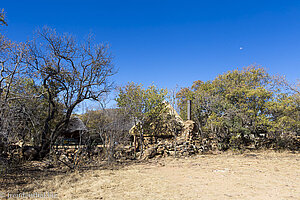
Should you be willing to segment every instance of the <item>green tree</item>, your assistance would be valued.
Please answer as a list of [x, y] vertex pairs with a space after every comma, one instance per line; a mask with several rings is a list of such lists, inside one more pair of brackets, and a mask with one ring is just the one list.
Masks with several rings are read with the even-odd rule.
[[271, 131], [272, 123], [272, 118], [268, 108], [271, 102], [274, 100], [276, 91], [271, 86], [273, 82], [272, 77], [263, 68], [252, 66], [239, 70], [233, 70], [218, 76], [212, 81], [203, 82], [201, 81], [196, 81], [191, 88], [183, 88], [177, 95], [179, 102], [181, 113], [186, 113], [186, 99], [192, 99], [192, 117], [198, 124], [203, 135], [213, 134], [220, 139], [228, 142], [232, 136], [236, 137], [238, 134], [242, 139], [251, 135], [257, 136]]
[[150, 135], [155, 135], [159, 133], [161, 126], [162, 118], [162, 114], [167, 112], [167, 108], [165, 104], [165, 100], [167, 96], [167, 89], [158, 89], [156, 86], [152, 85], [145, 89], [143, 88], [141, 84], [136, 84], [132, 82], [124, 86], [119, 88], [119, 93], [116, 99], [118, 107], [129, 115], [134, 122], [137, 129], [140, 135], [141, 144], [141, 150], [143, 153], [143, 138], [145, 134]]

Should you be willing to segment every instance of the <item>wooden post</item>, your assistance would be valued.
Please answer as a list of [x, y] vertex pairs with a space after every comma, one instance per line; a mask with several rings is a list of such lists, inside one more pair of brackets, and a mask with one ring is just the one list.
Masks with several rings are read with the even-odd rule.
[[134, 159], [136, 156], [136, 135], [134, 135]]
[[191, 120], [191, 100], [187, 100], [187, 120]]

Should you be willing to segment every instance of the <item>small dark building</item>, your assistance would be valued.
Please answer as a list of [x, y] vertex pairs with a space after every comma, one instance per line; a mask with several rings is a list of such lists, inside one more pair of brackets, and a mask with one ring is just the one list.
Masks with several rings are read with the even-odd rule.
[[79, 141], [81, 137], [82, 139], [83, 134], [87, 132], [88, 131], [87, 128], [83, 122], [78, 117], [74, 117], [70, 119], [66, 129], [61, 133], [62, 138], [67, 139], [73, 139]]

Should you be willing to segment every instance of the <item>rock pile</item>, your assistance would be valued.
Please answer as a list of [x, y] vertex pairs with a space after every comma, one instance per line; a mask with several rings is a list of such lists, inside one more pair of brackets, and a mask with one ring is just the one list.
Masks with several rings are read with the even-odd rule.
[[187, 141], [182, 138], [178, 138], [175, 140], [164, 140], [158, 143], [159, 144], [148, 145], [145, 149], [143, 157], [143, 159], [150, 159], [154, 157], [165, 157], [169, 156], [184, 157], [189, 156], [200, 153], [206, 153], [210, 151], [218, 151], [219, 147], [217, 142], [214, 140], [207, 138], [201, 140], [193, 140]]
[[173, 156], [184, 157], [193, 155], [199, 153], [204, 153], [212, 150], [214, 151], [219, 149], [218, 142], [210, 138], [200, 139], [198, 129], [196, 123], [193, 121], [189, 120], [184, 122], [184, 126], [182, 132], [179, 136], [169, 139], [159, 139], [157, 143], [154, 144], [148, 143], [145, 144], [145, 149], [143, 157], [145, 159], [150, 159], [154, 157], [160, 157]]

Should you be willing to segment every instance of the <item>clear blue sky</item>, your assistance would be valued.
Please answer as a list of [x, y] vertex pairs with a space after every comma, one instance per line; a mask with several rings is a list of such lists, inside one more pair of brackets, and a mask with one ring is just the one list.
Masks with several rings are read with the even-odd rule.
[[96, 37], [96, 41], [110, 43], [112, 53], [115, 57], [115, 63], [120, 72], [114, 77], [115, 83], [123, 85], [129, 81], [141, 83], [147, 86], [153, 82], [160, 87], [174, 88], [177, 84], [181, 87], [190, 86], [194, 80], [209, 80], [226, 71], [256, 63], [268, 69], [271, 74], [279, 73], [286, 75], [288, 79], [294, 81], [300, 77], [300, 1], [287, 0], [273, 1], [239, 0], [235, 1], [227, 0], [188, 1], [164, 0], [108, 0], [104, 1], [74, 0], [70, 1], [58, 0], [28, 1], [2, 0], [0, 6], [6, 10], [9, 25], [6, 30], [6, 34], [13, 40], [22, 41], [30, 39], [34, 30], [45, 25], [55, 28], [59, 32], [69, 32], [80, 38], [92, 32]]

